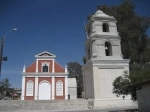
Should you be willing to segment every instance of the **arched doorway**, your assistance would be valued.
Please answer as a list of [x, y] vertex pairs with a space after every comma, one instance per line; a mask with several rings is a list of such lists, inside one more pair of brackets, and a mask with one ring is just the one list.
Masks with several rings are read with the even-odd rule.
[[39, 85], [39, 97], [38, 95], [39, 99], [40, 100], [50, 100], [51, 98], [51, 85], [46, 81], [42, 81]]

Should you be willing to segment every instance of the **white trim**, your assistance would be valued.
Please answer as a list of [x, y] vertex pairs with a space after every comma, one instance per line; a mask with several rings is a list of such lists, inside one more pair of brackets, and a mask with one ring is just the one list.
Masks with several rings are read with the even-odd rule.
[[54, 76], [57, 77], [66, 77], [64, 76]]
[[[45, 51], [39, 54], [35, 55], [35, 57], [55, 57], [57, 56], [49, 52]], [[46, 53], [50, 55], [52, 56], [38, 56], [43, 54]]]
[[[40, 77], [54, 77], [52, 76], [37, 76]], [[64, 76], [53, 76], [56, 77], [66, 77]], [[37, 77], [35, 76], [25, 76], [28, 77]]]
[[55, 98], [55, 78], [56, 77], [52, 76], [52, 100], [56, 99]]
[[38, 72], [38, 60], [36, 58], [36, 72]]
[[65, 76], [65, 99], [68, 99], [68, 78], [69, 77]]
[[22, 89], [21, 96], [21, 100], [24, 100], [25, 86], [25, 76], [22, 76]]
[[53, 77], [51, 76], [38, 76], [41, 77]]
[[37, 100], [38, 98], [38, 76], [36, 76], [35, 79], [35, 87], [34, 96], [34, 100]]
[[28, 75], [32, 76], [41, 75], [49, 75], [47, 76], [56, 75], [60, 75], [64, 76], [70, 74], [68, 73], [50, 73], [44, 72], [40, 73], [32, 72], [27, 72], [25, 73], [20, 73], [23, 75]]
[[41, 85], [41, 83], [46, 82], [51, 85], [51, 83], [50, 82], [46, 80], [43, 80], [38, 84]]
[[49, 73], [22, 73], [23, 76], [31, 77], [40, 76], [47, 76], [51, 77], [52, 76], [61, 77], [68, 76], [68, 73], [51, 73], [53, 74]]
[[53, 59], [48, 59], [45, 58], [41, 59], [36, 59], [39, 60], [55, 60]]
[[25, 76], [28, 77], [36, 77], [34, 76]]
[[52, 73], [56, 72], [55, 71], [54, 63], [55, 61], [53, 59], [52, 64]]

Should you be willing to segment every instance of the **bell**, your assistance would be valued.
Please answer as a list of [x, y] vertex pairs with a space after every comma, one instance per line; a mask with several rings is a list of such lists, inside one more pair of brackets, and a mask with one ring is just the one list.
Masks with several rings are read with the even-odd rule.
[[108, 50], [108, 47], [106, 45], [105, 49]]

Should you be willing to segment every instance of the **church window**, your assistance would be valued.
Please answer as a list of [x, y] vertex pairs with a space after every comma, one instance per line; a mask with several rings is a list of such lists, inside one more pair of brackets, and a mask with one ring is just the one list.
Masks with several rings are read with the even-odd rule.
[[49, 63], [45, 62], [43, 62], [42, 65], [42, 72], [49, 72]]
[[48, 72], [48, 66], [45, 64], [43, 67], [43, 72]]
[[59, 96], [63, 96], [63, 82], [60, 80], [56, 82], [56, 95]]
[[26, 96], [33, 96], [33, 85], [34, 85], [33, 81], [29, 80], [27, 83], [26, 88]]
[[109, 32], [109, 28], [108, 23], [103, 23], [102, 28], [103, 26], [103, 32]]
[[106, 56], [112, 56], [112, 46], [110, 42], [105, 42], [105, 50]]

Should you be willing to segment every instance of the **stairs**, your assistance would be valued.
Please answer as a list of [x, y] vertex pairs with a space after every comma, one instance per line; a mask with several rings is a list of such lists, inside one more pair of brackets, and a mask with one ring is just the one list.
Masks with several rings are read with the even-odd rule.
[[20, 112], [43, 112], [41, 111], [45, 112], [49, 110], [57, 111], [68, 110], [83, 110], [88, 109], [88, 104], [87, 100], [83, 99], [77, 99], [75, 100], [33, 100], [35, 101], [31, 100], [0, 100], [0, 111], [5, 111], [10, 112], [8, 111], [13, 112], [11, 111]]

